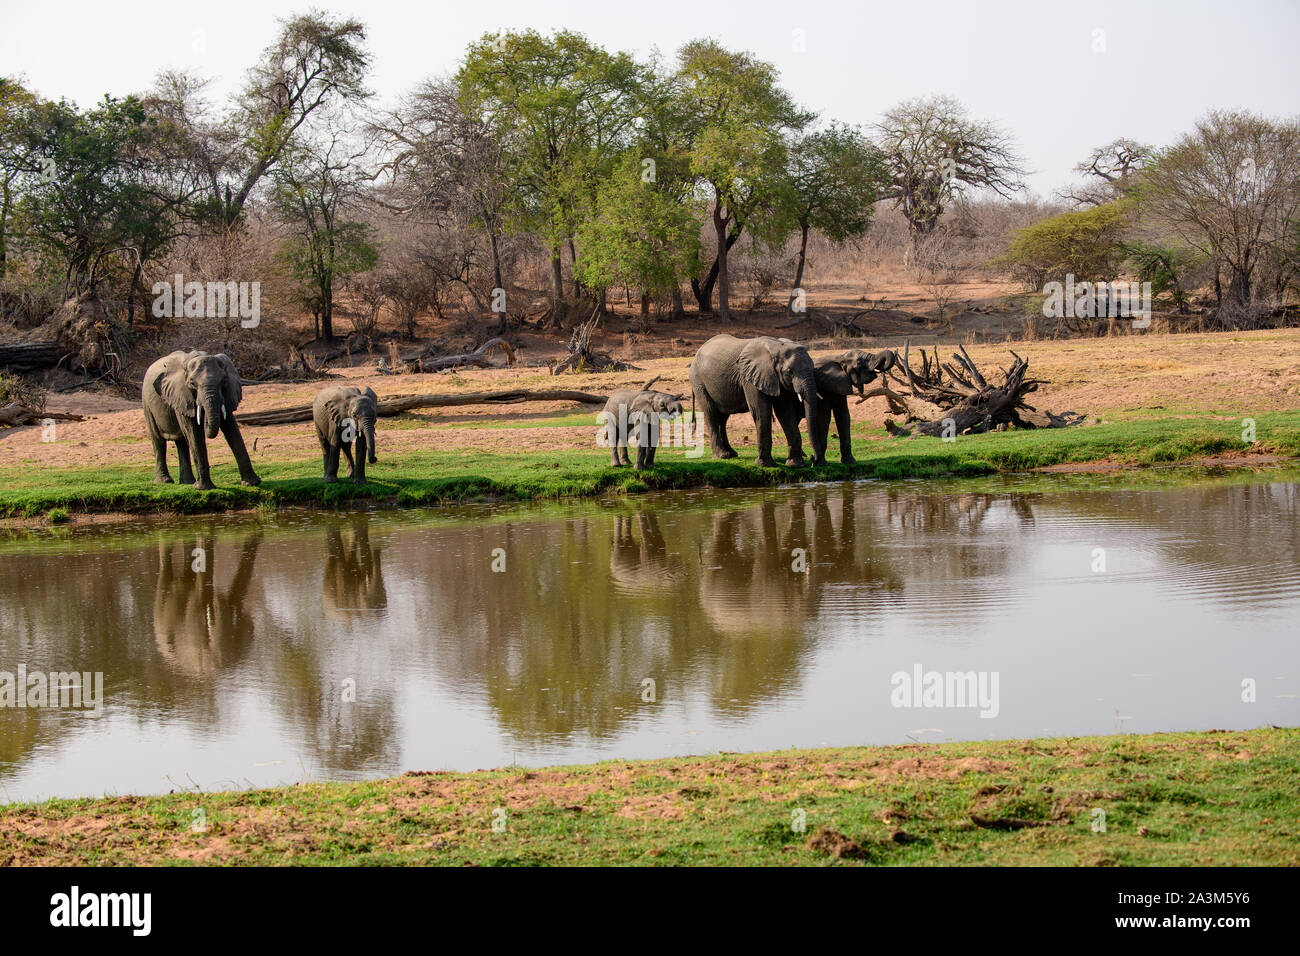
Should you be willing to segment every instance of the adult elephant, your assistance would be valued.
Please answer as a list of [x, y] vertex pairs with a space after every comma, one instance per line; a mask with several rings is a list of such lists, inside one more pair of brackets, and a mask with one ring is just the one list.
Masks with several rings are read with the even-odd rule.
[[[824, 453], [828, 445], [830, 423], [833, 417], [839, 438], [841, 463], [855, 464], [850, 433], [851, 422], [847, 398], [855, 392], [862, 396], [865, 386], [883, 374], [898, 361], [895, 353], [889, 350], [874, 353], [858, 349], [854, 349], [832, 356], [815, 360], [815, 377], [818, 396], [817, 418], [809, 424], [810, 433], [819, 443]], [[799, 419], [804, 414], [798, 402], [789, 402], [789, 413]], [[824, 459], [814, 459], [813, 465], [825, 464]]]
[[194, 484], [197, 489], [212, 489], [206, 442], [222, 432], [236, 460], [243, 485], [256, 486], [261, 482], [254, 470], [234, 415], [242, 397], [240, 377], [231, 360], [224, 354], [211, 355], [202, 351], [182, 351], [178, 350], [154, 362], [145, 373], [142, 388], [144, 417], [156, 460], [156, 482], [167, 483], [173, 482], [166, 463], [167, 441], [175, 442], [179, 456], [180, 484]]
[[[365, 470], [367, 460], [373, 464], [378, 460], [375, 454], [375, 422], [377, 414], [377, 395], [368, 387], [337, 386], [320, 389], [313, 402], [313, 417], [318, 440], [322, 448], [325, 483], [337, 482], [340, 450], [347, 459], [349, 477], [359, 484], [366, 483]], [[353, 454], [353, 443], [355, 443], [355, 460]]]
[[[765, 467], [776, 467], [771, 455], [771, 419], [775, 413], [783, 429], [788, 445], [787, 465], [798, 466], [805, 464], [798, 424], [800, 409], [811, 424], [816, 422], [818, 405], [814, 363], [805, 348], [787, 339], [768, 337], [741, 339], [721, 333], [703, 344], [692, 361], [689, 374], [697, 414], [703, 414], [714, 458], [736, 458], [725, 431], [729, 415], [750, 411], [758, 432], [758, 464]], [[815, 462], [824, 460], [824, 443], [819, 443], [814, 429], [810, 428]]]

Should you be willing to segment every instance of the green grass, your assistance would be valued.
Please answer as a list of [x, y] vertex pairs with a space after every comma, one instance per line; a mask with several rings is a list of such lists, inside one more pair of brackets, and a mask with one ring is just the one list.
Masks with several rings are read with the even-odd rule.
[[[0, 827], [8, 834], [0, 863], [41, 865], [175, 864], [179, 863], [389, 865], [636, 865], [1296, 865], [1300, 858], [1300, 729], [1259, 730], [851, 748], [606, 763], [576, 768], [419, 774], [361, 783], [309, 783], [269, 790], [67, 800], [0, 807]], [[193, 830], [200, 809], [206, 830]]]
[[[483, 500], [522, 500], [701, 487], [768, 487], [797, 481], [820, 480], [964, 477], [1023, 471], [1058, 464], [1109, 460], [1138, 466], [1183, 462], [1204, 456], [1247, 449], [1290, 457], [1300, 455], [1300, 410], [1256, 415], [1257, 443], [1244, 445], [1240, 418], [1162, 417], [1059, 430], [1032, 430], [959, 437], [950, 443], [936, 438], [856, 440], [857, 466], [844, 466], [834, 461], [820, 469], [757, 468], [752, 447], [742, 447], [737, 460], [687, 459], [681, 449], [662, 449], [655, 469], [642, 473], [609, 467], [605, 449], [499, 454], [470, 450], [423, 449], [384, 455], [380, 428], [381, 462], [369, 468], [370, 483], [359, 487], [346, 480], [327, 486], [320, 478], [318, 459], [255, 462], [264, 483], [258, 488], [241, 488], [232, 462], [214, 468], [215, 490], [197, 491], [188, 486], [153, 484], [151, 469], [135, 466], [88, 468], [41, 468], [39, 462], [0, 469], [0, 516], [34, 517], [60, 507], [72, 512], [200, 512], [294, 504], [336, 507], [369, 500], [412, 506]], [[831, 459], [839, 453], [832, 441]]]

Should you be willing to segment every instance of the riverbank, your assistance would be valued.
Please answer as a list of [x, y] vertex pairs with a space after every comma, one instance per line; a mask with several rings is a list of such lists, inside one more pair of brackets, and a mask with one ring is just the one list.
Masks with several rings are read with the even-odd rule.
[[752, 444], [739, 447], [740, 458], [727, 461], [687, 457], [689, 449], [662, 449], [654, 469], [644, 472], [609, 467], [606, 450], [593, 447], [589, 450], [557, 449], [496, 452], [473, 449], [405, 448], [385, 454], [383, 447], [384, 422], [379, 426], [381, 462], [368, 468], [369, 483], [357, 486], [346, 479], [328, 486], [321, 480], [319, 458], [280, 462], [262, 458], [256, 463], [263, 482], [258, 488], [242, 488], [230, 457], [214, 467], [215, 490], [197, 491], [190, 486], [154, 484], [150, 468], [138, 466], [41, 467], [37, 464], [0, 467], [0, 517], [63, 520], [72, 515], [106, 513], [195, 513], [309, 505], [332, 507], [371, 503], [417, 506], [488, 500], [516, 501], [706, 487], [767, 487], [799, 481], [964, 477], [1077, 466], [1099, 471], [1179, 463], [1285, 460], [1300, 456], [1300, 411], [1275, 411], [1254, 416], [1255, 442], [1244, 441], [1242, 419], [1207, 415], [1168, 415], [1070, 428], [1004, 432], [945, 440], [934, 438], [891, 439], [882, 429], [854, 426], [855, 466], [840, 465], [833, 441], [830, 462], [820, 469], [758, 468]]
[[0, 854], [2, 865], [230, 864], [537, 865], [628, 864], [659, 865], [1296, 865], [1300, 858], [1300, 729], [1275, 729], [785, 751], [601, 764], [578, 768], [506, 769], [468, 773], [418, 773], [365, 783], [308, 783], [271, 790], [53, 801], [0, 807], [0, 826], [8, 837]]

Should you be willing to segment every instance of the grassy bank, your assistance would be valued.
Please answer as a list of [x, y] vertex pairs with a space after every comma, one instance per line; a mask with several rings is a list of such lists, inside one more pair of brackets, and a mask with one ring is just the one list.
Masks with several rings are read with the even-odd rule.
[[[1296, 865], [1300, 858], [1300, 730], [1271, 729], [800, 751], [611, 763], [576, 768], [416, 774], [366, 783], [307, 784], [261, 791], [53, 801], [0, 808], [0, 826], [8, 836], [0, 864], [124, 864], [131, 863], [547, 865], [551, 864], [930, 865]], [[199, 808], [207, 830], [193, 830]]]
[[603, 449], [494, 453], [477, 450], [415, 448], [386, 455], [369, 470], [370, 483], [359, 487], [345, 480], [328, 486], [319, 478], [319, 459], [256, 463], [264, 482], [257, 488], [243, 488], [224, 448], [225, 461], [214, 468], [215, 490], [152, 483], [152, 470], [144, 467], [44, 468], [38, 463], [0, 468], [0, 516], [39, 516], [58, 508], [71, 512], [205, 512], [284, 504], [337, 506], [356, 501], [376, 501], [412, 506], [487, 499], [521, 500], [694, 487], [766, 487], [798, 480], [888, 479], [978, 476], [1074, 463], [1105, 461], [1121, 465], [1146, 465], [1192, 461], [1206, 456], [1247, 451], [1291, 457], [1300, 456], [1300, 410], [1258, 414], [1255, 445], [1243, 443], [1241, 418], [1199, 416], [1146, 419], [1059, 430], [1020, 431], [961, 437], [949, 443], [937, 438], [888, 439], [877, 429], [855, 435], [856, 466], [833, 463], [817, 470], [761, 469], [755, 466], [753, 447], [741, 447], [739, 460], [688, 459], [680, 449], [664, 449], [654, 470], [642, 473], [610, 468]]

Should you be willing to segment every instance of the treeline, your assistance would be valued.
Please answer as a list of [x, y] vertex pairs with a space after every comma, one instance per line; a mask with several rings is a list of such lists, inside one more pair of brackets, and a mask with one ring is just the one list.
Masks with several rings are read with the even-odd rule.
[[[379, 105], [365, 84], [371, 63], [363, 23], [314, 13], [288, 19], [231, 101], [214, 107], [202, 77], [164, 72], [149, 91], [85, 108], [45, 100], [15, 77], [0, 79], [0, 295], [7, 316], [37, 316], [68, 296], [92, 292], [125, 302], [128, 327], [151, 300], [151, 285], [183, 267], [187, 278], [278, 283], [296, 307], [313, 315], [319, 337], [333, 339], [340, 295], [355, 326], [365, 328], [386, 307], [412, 335], [418, 316], [462, 297], [499, 316], [499, 328], [529, 317], [550, 328], [619, 294], [675, 315], [692, 308], [728, 320], [734, 307], [736, 249], [790, 251], [781, 296], [790, 310], [802, 309], [809, 245], [860, 242], [882, 209], [905, 223], [904, 257], [939, 288], [960, 264], [954, 243], [978, 233], [979, 194], [1010, 201], [1022, 190], [1023, 164], [1008, 133], [943, 95], [901, 102], [867, 130], [818, 117], [791, 99], [772, 65], [708, 39], [688, 42], [672, 57], [641, 62], [570, 32], [489, 34], [470, 46], [454, 75], [430, 79], [395, 104]], [[1089, 181], [1082, 194], [1062, 198], [1101, 209], [1124, 203], [1122, 246], [1103, 265], [1170, 273], [1180, 294], [1208, 262], [1234, 308], [1295, 287], [1297, 126], [1233, 113], [1212, 116], [1169, 151], [1124, 142], [1103, 148], [1081, 168]], [[1000, 264], [1035, 282], [1074, 262], [1077, 243], [1070, 220], [1047, 237], [1022, 233]], [[530, 315], [540, 263], [546, 287], [547, 309]]]

